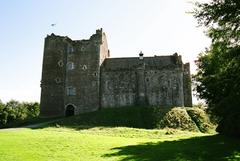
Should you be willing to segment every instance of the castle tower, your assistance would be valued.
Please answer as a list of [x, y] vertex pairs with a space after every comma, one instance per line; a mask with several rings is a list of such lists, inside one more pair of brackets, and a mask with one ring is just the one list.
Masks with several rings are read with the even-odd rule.
[[66, 54], [66, 50], [67, 44], [64, 40], [64, 37], [56, 36], [53, 34], [51, 35], [46, 37], [45, 40], [44, 50], [43, 65], [42, 70], [41, 91], [41, 97], [40, 112], [41, 116], [47, 116], [45, 117], [63, 115], [64, 113], [64, 100], [65, 76]]
[[65, 91], [64, 104], [66, 111], [69, 108], [74, 108], [74, 114], [77, 114], [85, 112], [93, 111], [97, 110], [100, 106], [100, 88], [100, 66], [104, 59], [109, 56], [107, 43], [105, 33], [102, 32], [102, 29], [96, 31], [96, 34], [92, 35], [89, 40], [72, 41], [69, 45], [69, 49], [70, 53], [67, 54], [66, 59], [67, 59], [66, 63], [67, 69], [66, 67]]
[[46, 37], [45, 42], [43, 63], [41, 87], [42, 89], [41, 94], [40, 115], [43, 117], [47, 117], [71, 115], [97, 110], [100, 106], [100, 66], [106, 57], [110, 57], [105, 34], [101, 29], [96, 31], [96, 34], [92, 35], [89, 40], [80, 40], [74, 41], [66, 37], [56, 36], [53, 34]]

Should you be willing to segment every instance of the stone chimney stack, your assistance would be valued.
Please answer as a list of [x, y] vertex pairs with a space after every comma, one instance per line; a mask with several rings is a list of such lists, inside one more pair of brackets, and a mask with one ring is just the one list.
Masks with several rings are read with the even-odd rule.
[[142, 60], [143, 59], [143, 55], [144, 55], [142, 51], [140, 51], [139, 55], [139, 59]]

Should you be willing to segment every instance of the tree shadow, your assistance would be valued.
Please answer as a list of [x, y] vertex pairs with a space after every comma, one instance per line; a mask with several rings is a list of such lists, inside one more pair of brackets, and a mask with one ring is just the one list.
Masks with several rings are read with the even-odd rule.
[[122, 158], [121, 161], [127, 161], [131, 160], [138, 161], [214, 161], [229, 160], [227, 161], [233, 160], [235, 161], [240, 160], [240, 141], [235, 138], [231, 138], [220, 135], [212, 135], [214, 136], [193, 137], [195, 138], [177, 140], [175, 141], [168, 141], [153, 143], [152, 142], [136, 145], [126, 146], [114, 148], [112, 149], [112, 153], [105, 155], [101, 157], [111, 157], [118, 156]]

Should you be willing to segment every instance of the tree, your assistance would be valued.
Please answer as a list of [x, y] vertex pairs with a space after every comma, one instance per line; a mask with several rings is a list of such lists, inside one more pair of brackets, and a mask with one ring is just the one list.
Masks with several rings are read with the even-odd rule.
[[239, 45], [240, 41], [240, 23], [239, 25], [240, 19], [240, 1], [238, 0], [212, 0], [211, 2], [207, 3], [199, 3], [197, 2], [195, 3], [196, 7], [194, 10], [194, 16], [198, 21], [199, 24], [208, 28], [208, 35], [211, 39], [212, 37], [213, 42], [222, 42], [226, 45], [230, 46], [234, 46]]
[[40, 109], [39, 107], [39, 103], [35, 102], [20, 102], [15, 100], [11, 100], [5, 104], [0, 101], [0, 128], [3, 127], [11, 126], [15, 126], [24, 121], [26, 121], [33, 118], [38, 117]]
[[207, 28], [207, 34], [212, 40], [212, 44], [205, 52], [200, 54], [196, 63], [198, 68], [197, 73], [194, 77], [194, 80], [196, 84], [196, 91], [198, 92], [198, 96], [206, 100], [209, 106], [210, 111], [217, 115], [220, 119], [219, 125], [217, 130], [221, 133], [240, 136], [240, 22], [240, 0], [213, 0], [208, 3], [195, 3], [196, 7], [194, 10], [194, 16], [198, 21], [199, 24]]
[[27, 113], [28, 118], [33, 118], [38, 116], [40, 112], [39, 103], [35, 102], [30, 102], [26, 103], [27, 102], [23, 103], [23, 105], [27, 111], [26, 113]]

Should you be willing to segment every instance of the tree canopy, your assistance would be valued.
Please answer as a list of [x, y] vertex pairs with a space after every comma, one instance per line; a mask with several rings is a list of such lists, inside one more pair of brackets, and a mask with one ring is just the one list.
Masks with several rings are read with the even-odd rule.
[[197, 6], [194, 10], [194, 16], [198, 21], [199, 25], [206, 26], [208, 29], [208, 35], [211, 39], [212, 37], [213, 42], [223, 42], [227, 45], [232, 46], [239, 45], [240, 41], [240, 1], [238, 0], [212, 0], [211, 2], [207, 3], [202, 3], [196, 2], [195, 5]]
[[198, 21], [199, 25], [207, 27], [207, 34], [212, 40], [211, 46], [204, 52], [199, 54], [196, 64], [198, 68], [197, 73], [194, 77], [197, 92], [199, 97], [205, 99], [209, 105], [209, 109], [220, 118], [220, 121], [218, 130], [223, 133], [240, 136], [240, 65], [240, 0], [213, 0], [208, 3], [195, 3], [196, 7], [194, 10], [194, 16]]

